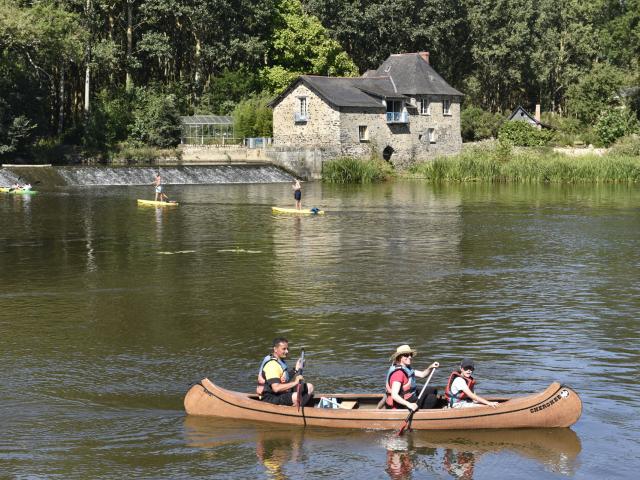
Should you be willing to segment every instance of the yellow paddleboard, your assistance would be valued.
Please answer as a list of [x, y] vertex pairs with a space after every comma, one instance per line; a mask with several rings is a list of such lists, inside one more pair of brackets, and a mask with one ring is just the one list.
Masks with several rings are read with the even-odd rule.
[[323, 215], [326, 213], [322, 210], [316, 209], [300, 209], [300, 210], [293, 208], [284, 208], [272, 206], [272, 212], [275, 213], [284, 214], [307, 215]]
[[140, 199], [136, 199], [139, 206], [177, 206], [180, 204], [177, 202], [155, 201]]

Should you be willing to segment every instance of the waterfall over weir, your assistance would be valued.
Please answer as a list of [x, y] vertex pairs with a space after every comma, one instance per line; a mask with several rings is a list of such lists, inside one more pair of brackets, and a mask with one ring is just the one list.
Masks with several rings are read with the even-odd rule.
[[23, 167], [17, 168], [7, 167], [0, 169], [0, 185], [8, 185], [14, 183], [19, 175], [24, 181], [37, 182], [45, 186], [138, 185], [149, 185], [154, 181], [155, 175], [159, 170], [164, 184], [227, 184], [250, 183], [269, 183], [290, 182], [293, 178], [290, 174], [272, 165], [266, 164], [258, 165], [226, 165], [204, 166], [148, 167], [106, 167], [92, 166], [37, 168]]
[[0, 169], [0, 187], [3, 186], [10, 186], [17, 182], [18, 182], [18, 175], [11, 171], [6, 169]]

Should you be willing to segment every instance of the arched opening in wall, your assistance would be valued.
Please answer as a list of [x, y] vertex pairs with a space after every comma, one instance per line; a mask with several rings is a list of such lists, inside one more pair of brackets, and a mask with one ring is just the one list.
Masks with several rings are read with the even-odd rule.
[[382, 154], [383, 157], [385, 161], [390, 162], [393, 152], [394, 154], [394, 149], [390, 146], [386, 146], [383, 151]]

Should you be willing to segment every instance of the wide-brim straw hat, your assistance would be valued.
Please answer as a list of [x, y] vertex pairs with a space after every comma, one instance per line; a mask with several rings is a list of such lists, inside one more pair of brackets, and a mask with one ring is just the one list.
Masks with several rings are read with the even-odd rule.
[[400, 346], [396, 349], [395, 353], [391, 355], [390, 359], [391, 361], [395, 361], [399, 356], [406, 354], [411, 354], [416, 357], [417, 352], [416, 350], [411, 348], [410, 346], [405, 344]]

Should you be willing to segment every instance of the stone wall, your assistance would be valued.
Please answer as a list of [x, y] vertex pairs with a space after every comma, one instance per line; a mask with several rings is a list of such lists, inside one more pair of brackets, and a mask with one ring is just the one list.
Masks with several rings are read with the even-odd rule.
[[[310, 148], [333, 148], [339, 143], [340, 133], [340, 116], [338, 111], [326, 103], [305, 85], [301, 83], [277, 104], [273, 111], [273, 137], [275, 146], [292, 146]], [[306, 97], [308, 117], [306, 121], [295, 121], [295, 114], [300, 112], [300, 97]]]

